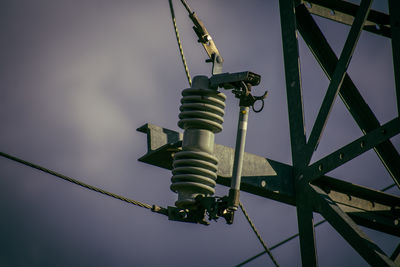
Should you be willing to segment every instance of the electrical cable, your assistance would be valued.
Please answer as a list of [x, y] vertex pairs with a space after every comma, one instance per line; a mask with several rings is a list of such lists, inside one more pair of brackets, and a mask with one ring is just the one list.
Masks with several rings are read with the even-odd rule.
[[[276, 267], [280, 266], [279, 265], [276, 260], [272, 254], [270, 250], [267, 246], [265, 242], [260, 235], [258, 231], [253, 223], [250, 218], [243, 206], [241, 202], [239, 202], [239, 205], [243, 213], [250, 225], [252, 229], [256, 235], [258, 239], [264, 248], [266, 250], [262, 253], [268, 253], [269, 256], [273, 262]], [[239, 264], [238, 266], [240, 266]]]
[[[172, 0], [169, 0], [169, 3], [171, 15], [172, 20], [175, 33], [178, 46], [181, 58], [185, 71], [189, 85], [190, 87], [192, 83], [191, 78], [187, 64], [186, 60], [184, 55], [183, 48], [179, 35], [178, 27], [177, 27], [175, 15], [173, 5]], [[188, 9], [187, 4], [183, 2], [182, 2], [184, 5], [186, 9]]]
[[[299, 236], [299, 233], [297, 233], [293, 235], [270, 247], [269, 250], [270, 251], [271, 251], [288, 242], [294, 239]], [[236, 265], [236, 267], [242, 266], [259, 257], [269, 252], [266, 250], [259, 253]], [[386, 187], [379, 191], [385, 192], [397, 185], [394, 182], [393, 184]], [[322, 224], [328, 221], [324, 219], [324, 220], [321, 221], [315, 224], [314, 223], [314, 227], [317, 227]]]
[[[295, 234], [270, 247], [269, 250], [271, 251], [278, 247], [299, 236], [299, 233]], [[266, 251], [262, 251], [256, 255], [244, 261], [237, 265], [235, 266], [237, 267], [242, 266], [259, 257], [267, 253]], [[314, 227], [316, 227], [325, 222], [326, 222], [326, 220], [322, 220], [314, 225]]]
[[0, 156], [22, 164], [41, 171], [60, 178], [67, 181], [88, 189], [108, 196], [140, 207], [152, 210], [154, 212], [166, 215], [168, 214], [166, 209], [155, 205], [151, 205], [134, 200], [112, 193], [102, 189], [82, 182], [78, 180], [56, 172], [51, 170], [35, 164], [21, 159], [5, 153], [0, 151]]
[[[89, 185], [78, 180], [56, 172], [38, 165], [21, 159], [5, 153], [0, 151], [0, 156], [22, 164], [41, 171], [60, 178], [67, 181], [88, 189], [114, 198], [143, 208], [149, 209], [154, 212], [159, 213], [164, 215], [168, 215], [167, 209], [160, 207], [156, 205], [151, 205], [127, 198], [107, 191], [94, 186]], [[275, 265], [279, 266], [271, 253], [271, 251], [288, 242], [294, 239], [299, 236], [299, 233], [295, 234], [276, 244], [270, 247], [269, 249], [261, 237], [243, 206], [240, 201], [239, 205], [251, 227], [265, 250], [235, 266], [242, 266], [251, 261], [267, 253], [268, 253]], [[381, 191], [384, 192], [394, 187], [397, 184], [392, 184], [382, 189]], [[326, 222], [328, 220], [323, 220], [313, 225], [316, 227]]]

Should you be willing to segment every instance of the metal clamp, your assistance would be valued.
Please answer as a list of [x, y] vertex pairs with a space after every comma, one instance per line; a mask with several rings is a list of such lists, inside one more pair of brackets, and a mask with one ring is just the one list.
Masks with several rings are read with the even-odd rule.
[[[264, 99], [267, 97], [268, 91], [266, 91], [260, 96], [253, 96], [251, 93], [251, 87], [259, 84], [261, 80], [261, 76], [255, 73], [248, 71], [244, 72], [232, 73], [226, 73], [214, 75], [210, 78], [210, 87], [219, 87], [223, 88], [227, 90], [231, 89], [234, 94], [236, 98], [240, 99], [240, 106], [250, 107], [250, 105], [255, 113], [261, 112], [264, 107]], [[261, 101], [261, 108], [257, 109], [254, 106], [257, 101]]]
[[[168, 216], [169, 220], [185, 222], [193, 223], [197, 223], [205, 225], [209, 225], [211, 220], [217, 221], [221, 216], [226, 220], [227, 224], [233, 224], [234, 212], [228, 209], [228, 196], [220, 197], [206, 197], [199, 195], [196, 199], [195, 205], [190, 209], [182, 209], [175, 207], [168, 207]], [[208, 221], [206, 220], [206, 216], [208, 216]]]
[[211, 36], [207, 30], [203, 23], [197, 16], [190, 8], [185, 1], [181, 1], [188, 12], [189, 13], [189, 17], [192, 21], [194, 25], [193, 29], [196, 34], [198, 38], [198, 42], [202, 44], [209, 58], [205, 61], [213, 63], [212, 74], [213, 76], [222, 72], [223, 59], [218, 50]]

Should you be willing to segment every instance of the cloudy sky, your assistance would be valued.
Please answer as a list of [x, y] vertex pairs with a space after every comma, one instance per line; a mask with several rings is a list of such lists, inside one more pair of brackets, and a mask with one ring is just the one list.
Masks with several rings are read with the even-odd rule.
[[[121, 195], [143, 202], [163, 206], [173, 205], [176, 196], [169, 188], [171, 175], [169, 171], [141, 163], [136, 160], [146, 153], [146, 137], [135, 129], [148, 122], [177, 131], [180, 91], [188, 86], [177, 48], [167, 1], [115, 0], [54, 1], [50, 0], [2, 0], [0, 6], [0, 150]], [[239, 211], [233, 225], [226, 225], [222, 220], [207, 227], [168, 221], [166, 217], [107, 197], [0, 157], [0, 266], [205, 266], [233, 266], [263, 250], [243, 216]], [[263, 112], [250, 115], [246, 151], [290, 164], [291, 160], [278, 1], [205, 0], [188, 2], [208, 28], [225, 60], [224, 71], [231, 72], [250, 70], [262, 75], [262, 81], [256, 92], [270, 90]], [[363, 31], [348, 72], [382, 124], [396, 117], [396, 108], [390, 42], [385, 38]], [[296, 208], [275, 201], [243, 193], [242, 201], [267, 244], [271, 246], [297, 232]], [[303, 81], [306, 129], [310, 131], [329, 82], [301, 39], [299, 43]], [[328, 223], [315, 228], [320, 266], [366, 266], [365, 262]], [[382, 188], [394, 183], [372, 150], [332, 172], [331, 176], [372, 188]], [[334, 107], [324, 135], [313, 161], [348, 143], [362, 134], [339, 99]], [[176, 0], [176, 15], [191, 75], [210, 75], [211, 65], [204, 63], [206, 54], [198, 43], [185, 10]], [[238, 101], [228, 92], [224, 129], [215, 139], [220, 144], [234, 147], [237, 119]], [[315, 18], [338, 56], [350, 27]], [[301, 262], [298, 238], [272, 251], [281, 266], [298, 266]], [[397, 245], [398, 238], [362, 228], [389, 255]], [[265, 254], [247, 266], [272, 266], [270, 259]], [[374, 9], [387, 11], [386, 1], [375, 1]], [[227, 188], [217, 186], [217, 195], [227, 194]], [[391, 141], [400, 150], [400, 140], [398, 136]], [[389, 193], [400, 195], [394, 187]]]

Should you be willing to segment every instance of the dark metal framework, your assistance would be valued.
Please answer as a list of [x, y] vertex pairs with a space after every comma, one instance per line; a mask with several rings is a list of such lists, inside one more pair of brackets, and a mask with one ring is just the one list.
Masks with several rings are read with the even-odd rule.
[[[381, 249], [360, 230], [359, 225], [400, 237], [400, 198], [377, 190], [367, 188], [327, 176], [325, 174], [373, 148], [381, 161], [396, 184], [400, 189], [400, 155], [389, 139], [400, 133], [400, 0], [389, 0], [389, 15], [370, 9], [372, 0], [362, 0], [359, 5], [340, 0], [279, 0], [282, 32], [285, 72], [292, 155], [292, 166], [251, 154], [245, 153], [241, 190], [292, 205], [296, 205], [302, 262], [303, 266], [318, 266], [317, 261], [313, 217], [313, 212], [319, 212], [347, 242], [372, 266], [393, 266], [400, 263], [400, 243], [391, 256], [387, 256]], [[392, 47], [398, 116], [382, 126], [347, 73], [347, 69], [362, 29], [391, 39]], [[300, 33], [305, 42], [329, 79], [330, 83], [308, 140], [305, 133], [297, 32]], [[311, 165], [310, 160], [318, 144], [335, 100], [339, 96], [362, 131], [364, 135]], [[172, 154], [180, 150], [182, 137], [179, 133], [150, 124], [146, 124], [137, 130], [148, 134], [148, 153], [142, 157], [140, 161], [168, 169], [172, 168]], [[335, 54], [311, 14], [316, 15], [352, 26], [339, 58]], [[216, 157], [220, 160], [217, 183], [230, 186], [233, 149], [216, 144]]]
[[[397, 100], [400, 96], [399, 41], [399, 1], [389, 0], [389, 15], [374, 11], [369, 11], [373, 0], [362, 0], [359, 6], [338, 0], [319, 0], [304, 2], [291, 0], [280, 0], [280, 8], [289, 116], [293, 166], [293, 175], [296, 191], [296, 199], [302, 260], [303, 266], [317, 266], [312, 210], [318, 211], [368, 263], [374, 266], [395, 265], [358, 227], [355, 220], [334, 202], [326, 189], [312, 183], [323, 175], [348, 161], [373, 148], [397, 185], [400, 186], [400, 158], [399, 154], [389, 139], [400, 132], [400, 122], [398, 117], [381, 126], [374, 114], [362, 97], [346, 72], [348, 66], [361, 32], [364, 29], [392, 39]], [[308, 140], [305, 135], [303, 117], [302, 89], [300, 77], [298, 45], [296, 30], [300, 33], [309, 48], [329, 79], [330, 83]], [[310, 165], [310, 160], [317, 146], [337, 95], [343, 100], [357, 123], [365, 135], [322, 159]], [[338, 59], [316, 23], [310, 13], [351, 25], [350, 31], [339, 58]], [[399, 108], [400, 101], [397, 102]]]

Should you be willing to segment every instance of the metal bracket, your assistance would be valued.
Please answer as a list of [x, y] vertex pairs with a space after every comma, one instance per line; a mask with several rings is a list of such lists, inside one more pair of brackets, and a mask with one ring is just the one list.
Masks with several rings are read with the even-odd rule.
[[204, 218], [205, 218], [205, 210], [196, 210], [180, 209], [176, 207], [174, 207], [168, 206], [168, 219], [173, 221], [177, 221], [189, 223], [199, 223], [205, 225], [209, 225], [209, 221], [208, 223]]
[[222, 72], [222, 66], [224, 61], [217, 48], [211, 36], [207, 30], [203, 23], [184, 1], [183, 3], [186, 9], [189, 13], [189, 17], [192, 21], [194, 25], [193, 28], [198, 38], [198, 42], [202, 44], [209, 58], [205, 61], [213, 63], [212, 75], [218, 74]]
[[[228, 224], [233, 224], [234, 212], [229, 210], [228, 209], [228, 197], [204, 197], [200, 195], [196, 199], [196, 207], [191, 209], [180, 209], [176, 207], [168, 206], [168, 216], [169, 220], [185, 222], [193, 223], [197, 223], [205, 225], [210, 225], [209, 221], [213, 220], [217, 221], [221, 216], [225, 219]], [[204, 218], [208, 215], [208, 221]]]
[[222, 72], [223, 62], [223, 58], [218, 54], [214, 53], [211, 55], [211, 59], [207, 59], [206, 62], [212, 62], [213, 65], [212, 70], [212, 75], [216, 75], [221, 73]]
[[[263, 109], [264, 105], [264, 101], [269, 91], [265, 91], [263, 95], [259, 96], [253, 96], [251, 93], [251, 87], [259, 84], [261, 80], [261, 76], [255, 73], [248, 71], [245, 72], [231, 73], [225, 73], [214, 75], [210, 78], [210, 87], [216, 88], [219, 87], [226, 89], [226, 90], [233, 89], [232, 91], [235, 95], [235, 97], [240, 99], [239, 105], [245, 107], [249, 107], [251, 106], [254, 112], [259, 112]], [[261, 109], [255, 109], [254, 105], [257, 101], [262, 101]]]
[[[324, 190], [331, 199], [359, 225], [400, 237], [400, 197], [381, 192], [326, 176], [322, 176], [311, 183]], [[242, 176], [240, 190], [252, 194], [275, 200], [279, 202], [291, 205], [297, 206], [294, 187], [294, 172], [292, 166], [249, 153], [244, 153]], [[148, 142], [152, 142], [148, 147], [148, 152], [138, 160], [142, 162], [167, 169], [172, 169], [172, 155], [181, 149], [182, 134], [148, 123], [139, 128], [138, 131], [146, 133]], [[219, 162], [217, 184], [230, 187], [231, 182], [234, 154], [234, 149], [223, 145], [215, 144], [215, 154]], [[202, 223], [195, 220], [192, 214], [188, 216], [178, 209], [170, 207], [168, 211], [168, 215], [171, 220], [198, 223]], [[207, 214], [203, 213], [203, 218]]]

